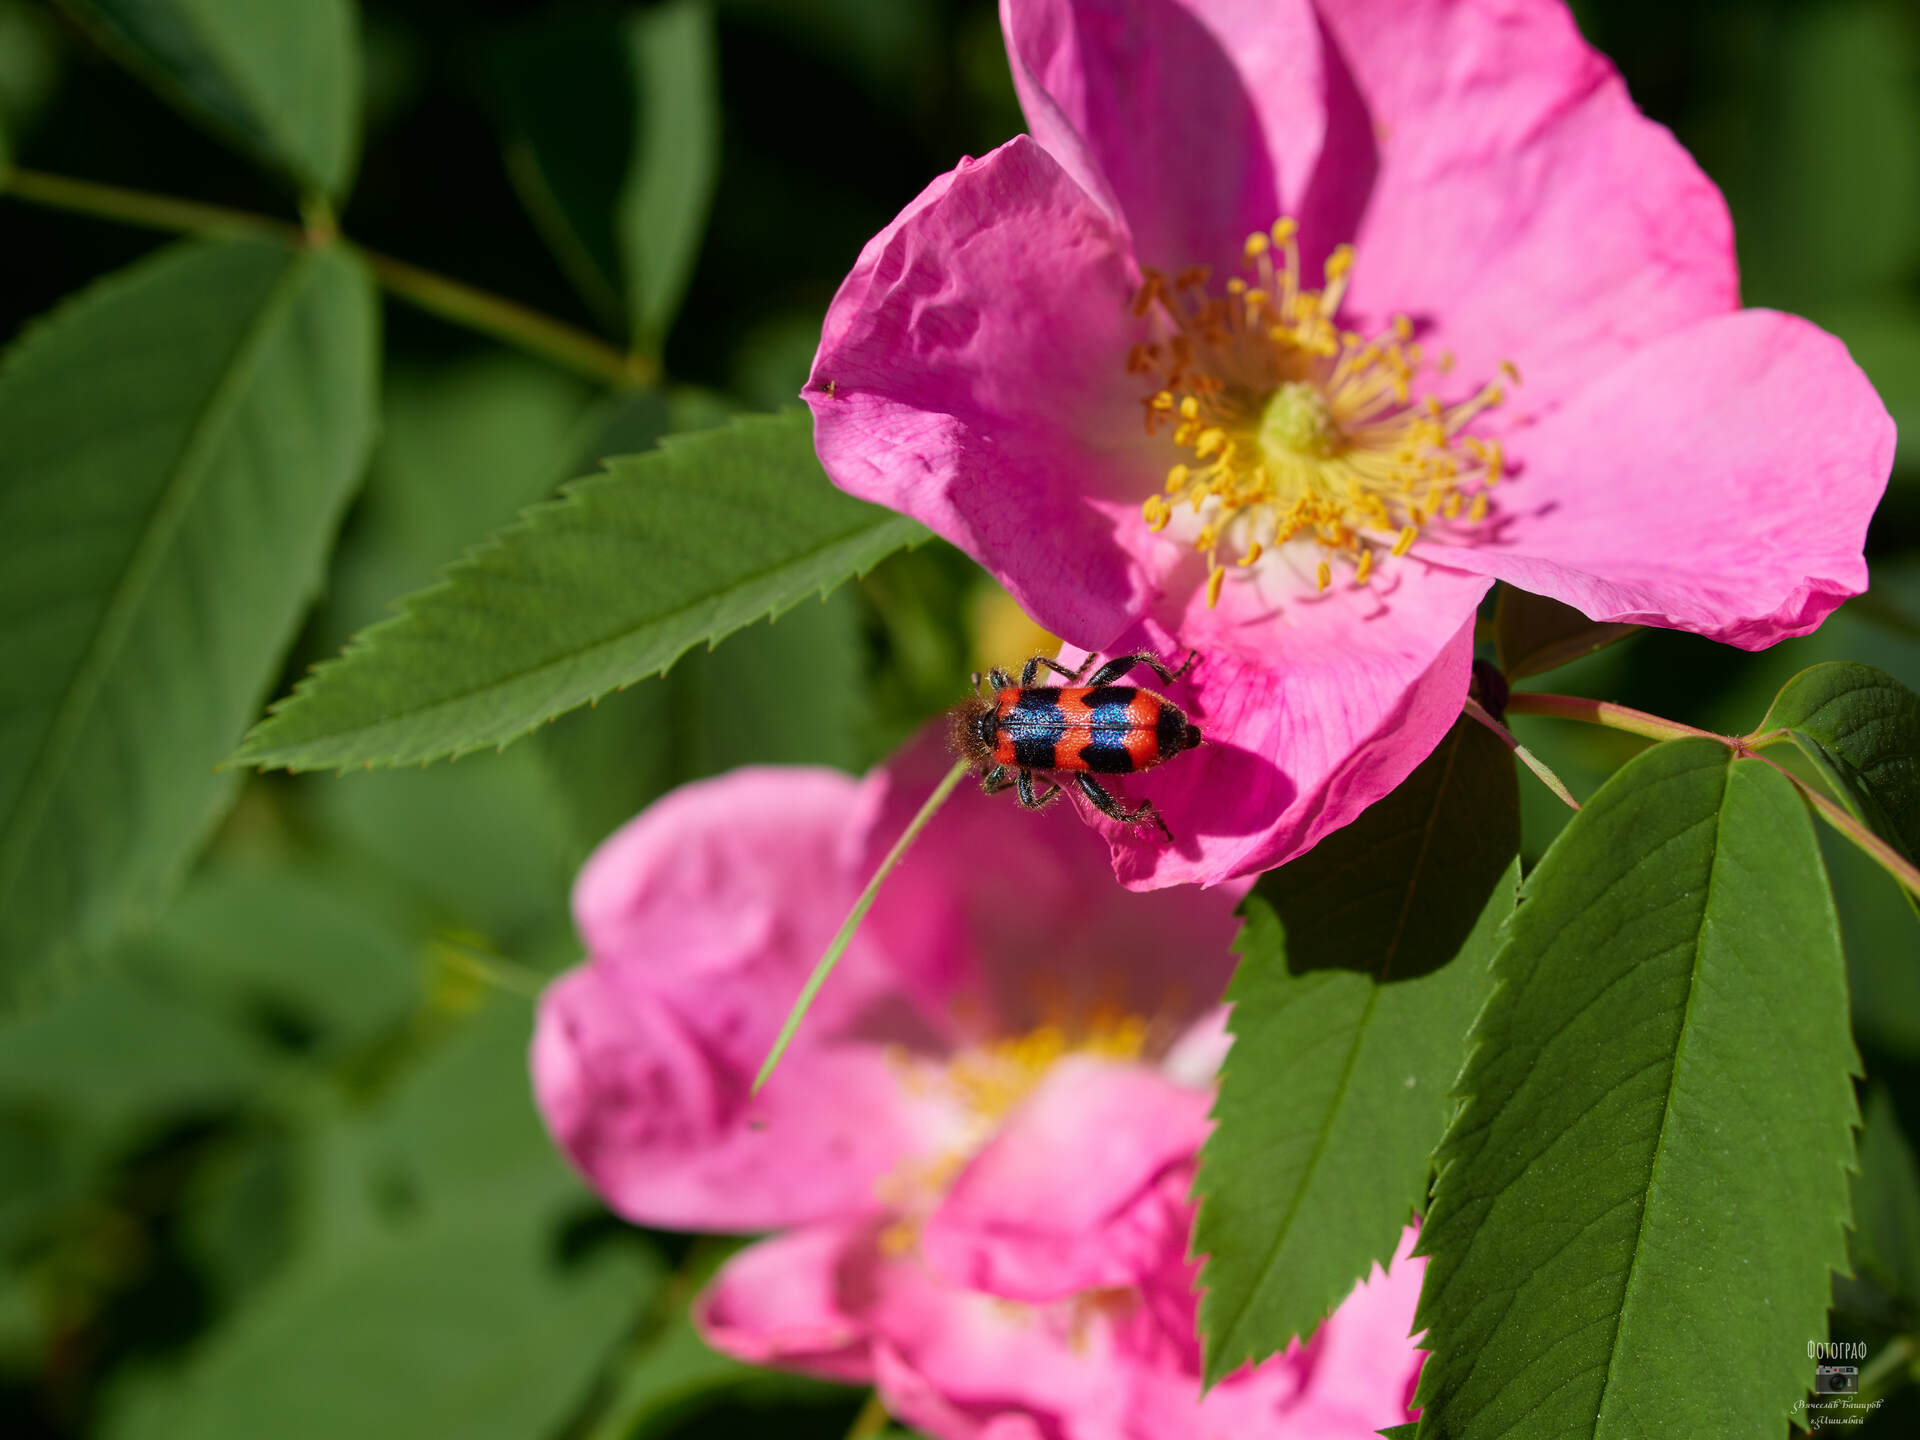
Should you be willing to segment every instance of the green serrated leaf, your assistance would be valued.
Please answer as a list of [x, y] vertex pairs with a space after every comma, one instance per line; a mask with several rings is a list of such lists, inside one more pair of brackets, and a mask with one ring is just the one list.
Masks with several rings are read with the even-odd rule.
[[1562, 602], [1509, 586], [1501, 587], [1496, 605], [1495, 626], [1497, 653], [1502, 671], [1511, 681], [1543, 673], [1591, 654], [1637, 632], [1642, 627], [1627, 623], [1594, 621]]
[[377, 315], [373, 290], [359, 264], [339, 254], [224, 241], [181, 245], [97, 285], [25, 334], [0, 374], [0, 727], [0, 995], [49, 974], [55, 958], [103, 948], [130, 915], [159, 907], [233, 794], [234, 780], [213, 770], [259, 702], [319, 580], [322, 558], [366, 456], [374, 427]]
[[508, 168], [523, 201], [577, 289], [609, 327], [625, 330], [641, 348], [656, 353], [679, 305], [704, 231], [718, 165], [719, 106], [712, 15], [703, 0], [678, 0], [628, 16], [569, 16], [516, 27], [496, 46], [493, 70], [503, 104]]
[[[1816, 665], [1794, 676], [1778, 693], [1758, 733], [1783, 730], [1826, 777], [1851, 813], [1911, 860], [1920, 854], [1920, 697], [1887, 673], [1867, 665], [1838, 662]], [[1920, 900], [1910, 895], [1909, 899], [1920, 911]]]
[[303, 191], [340, 199], [350, 177], [356, 149], [360, 85], [357, 13], [350, 0], [142, 0], [59, 0], [103, 45], [172, 104], [290, 176]]
[[1659, 744], [1625, 766], [1568, 826], [1527, 881], [1494, 966], [1496, 991], [1479, 1019], [1419, 1249], [1430, 1257], [1417, 1321], [1430, 1351], [1416, 1396], [1422, 1437], [1774, 1434], [1812, 1380], [1805, 1344], [1825, 1335], [1831, 1271], [1842, 1267], [1855, 1110], [1849, 1074], [1856, 1073], [1838, 928], [1807, 809], [1781, 774], [1705, 739]]
[[1372, 1266], [1390, 1259], [1409, 1216], [1424, 1200], [1429, 1162], [1453, 1108], [1446, 1094], [1464, 1064], [1467, 1031], [1489, 990], [1495, 932], [1513, 907], [1518, 880], [1518, 799], [1513, 762], [1498, 738], [1464, 717], [1403, 786], [1301, 859], [1263, 876], [1246, 903], [1239, 966], [1228, 993], [1234, 1046], [1223, 1068], [1214, 1129], [1201, 1154], [1195, 1251], [1206, 1254], [1200, 1317], [1208, 1384], [1305, 1336]]
[[1869, 1095], [1859, 1149], [1859, 1174], [1853, 1185], [1854, 1234], [1852, 1252], [1856, 1271], [1870, 1277], [1912, 1312], [1920, 1315], [1920, 1163], [1903, 1131], [1891, 1100], [1885, 1089], [1875, 1088]]
[[813, 454], [809, 417], [790, 411], [670, 440], [653, 453], [609, 460], [607, 473], [568, 486], [563, 500], [539, 506], [447, 570], [443, 582], [404, 601], [401, 614], [364, 632], [342, 658], [323, 665], [250, 734], [228, 763], [304, 769], [417, 763], [505, 744], [564, 711], [666, 668], [696, 643], [713, 644], [743, 626], [825, 592], [928, 533], [918, 523], [847, 496], [828, 484]]

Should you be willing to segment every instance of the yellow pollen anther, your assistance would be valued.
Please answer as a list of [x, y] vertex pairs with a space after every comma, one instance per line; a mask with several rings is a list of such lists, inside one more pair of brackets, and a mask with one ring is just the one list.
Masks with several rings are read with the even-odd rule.
[[[1149, 435], [1160, 435], [1186, 454], [1166, 472], [1165, 494], [1142, 502], [1143, 520], [1156, 532], [1172, 527], [1205, 558], [1208, 604], [1217, 606], [1229, 563], [1248, 568], [1288, 542], [1320, 551], [1308, 560], [1320, 589], [1328, 588], [1336, 571], [1363, 586], [1388, 556], [1404, 557], [1429, 524], [1477, 520], [1487, 513], [1486, 491], [1503, 479], [1506, 458], [1497, 443], [1470, 430], [1504, 398], [1503, 385], [1518, 378], [1512, 366], [1473, 395], [1451, 402], [1434, 393], [1453, 356], [1428, 356], [1405, 313], [1367, 334], [1343, 315], [1345, 291], [1357, 268], [1354, 247], [1338, 244], [1326, 256], [1322, 286], [1303, 284], [1299, 226], [1286, 217], [1244, 241], [1246, 273], [1209, 292], [1204, 270], [1185, 269], [1171, 285], [1156, 271], [1143, 271], [1135, 309], [1148, 318], [1150, 334], [1126, 352], [1128, 369], [1142, 377]], [[1446, 528], [1439, 537], [1459, 544], [1462, 532]], [[1392, 536], [1386, 545], [1364, 537]]]
[[1467, 521], [1471, 524], [1478, 524], [1486, 518], [1489, 508], [1489, 498], [1485, 490], [1476, 494], [1467, 511]]

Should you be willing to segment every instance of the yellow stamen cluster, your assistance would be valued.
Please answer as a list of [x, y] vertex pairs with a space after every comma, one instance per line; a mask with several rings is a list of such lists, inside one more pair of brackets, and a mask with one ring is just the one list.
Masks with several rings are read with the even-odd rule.
[[900, 1214], [879, 1236], [883, 1251], [895, 1256], [910, 1252], [918, 1242], [920, 1219], [963, 1169], [968, 1157], [990, 1138], [1006, 1115], [1033, 1091], [1054, 1065], [1071, 1054], [1091, 1055], [1124, 1062], [1140, 1060], [1150, 1047], [1150, 1026], [1142, 1017], [1102, 1004], [1078, 1024], [1043, 1023], [1021, 1034], [969, 1047], [941, 1066], [930, 1066], [901, 1050], [891, 1057], [910, 1093], [956, 1101], [963, 1122], [947, 1147], [927, 1157], [909, 1159], [876, 1182], [876, 1197]]
[[1073, 1052], [1122, 1061], [1136, 1060], [1144, 1053], [1148, 1026], [1140, 1017], [1103, 1009], [1092, 1015], [1078, 1035], [1070, 1036], [1062, 1026], [1048, 1022], [1013, 1038], [999, 1040], [964, 1051], [949, 1063], [946, 1077], [955, 1095], [970, 1113], [984, 1121], [997, 1122], [1032, 1091], [1053, 1065]]
[[[1503, 403], [1503, 387], [1495, 382], [1451, 406], [1415, 390], [1428, 362], [1406, 316], [1395, 316], [1385, 333], [1368, 338], [1335, 323], [1354, 262], [1351, 247], [1339, 245], [1326, 260], [1321, 290], [1303, 287], [1296, 223], [1285, 219], [1245, 241], [1246, 276], [1229, 279], [1224, 296], [1209, 294], [1205, 268], [1190, 269], [1171, 279], [1148, 269], [1132, 304], [1136, 316], [1153, 319], [1160, 337], [1131, 347], [1126, 369], [1154, 383], [1143, 404], [1150, 435], [1170, 426], [1173, 443], [1192, 454], [1167, 472], [1165, 492], [1148, 497], [1141, 512], [1149, 529], [1164, 530], [1184, 506], [1196, 517], [1195, 547], [1208, 559], [1208, 605], [1217, 604], [1227, 574], [1219, 553], [1230, 549], [1249, 567], [1267, 550], [1301, 537], [1320, 547], [1313, 578], [1320, 591], [1332, 585], [1336, 563], [1350, 568], [1352, 582], [1365, 585], [1376, 568], [1376, 549], [1402, 557], [1429, 526], [1482, 522], [1506, 465], [1500, 444], [1464, 432], [1475, 417]], [[1431, 369], [1444, 376], [1452, 359], [1442, 355]]]

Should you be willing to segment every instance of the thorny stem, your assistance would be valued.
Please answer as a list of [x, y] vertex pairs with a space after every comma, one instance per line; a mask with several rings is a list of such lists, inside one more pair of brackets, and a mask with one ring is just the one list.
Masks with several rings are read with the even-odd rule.
[[1477, 701], [1469, 697], [1465, 703], [1465, 713], [1489, 729], [1542, 781], [1552, 793], [1575, 811], [1582, 808], [1555, 772], [1516, 739], [1509, 730]]
[[597, 382], [623, 388], [645, 387], [659, 380], [658, 362], [643, 354], [625, 354], [598, 337], [518, 303], [414, 265], [361, 247], [340, 236], [330, 210], [318, 202], [304, 207], [304, 226], [247, 211], [13, 167], [0, 169], [0, 193], [47, 208], [176, 233], [261, 240], [292, 247], [323, 247], [339, 242], [359, 256], [389, 293], [434, 315], [534, 353]]
[[871, 907], [885, 879], [971, 768], [964, 760], [949, 770], [904, 830], [866, 885], [803, 987], [751, 1088], [756, 1096], [770, 1076], [801, 1023], [814, 998]]
[[1729, 748], [1737, 758], [1755, 760], [1767, 765], [1787, 779], [1821, 818], [1857, 846], [1915, 896], [1920, 896], [1920, 869], [1817, 787], [1760, 753], [1761, 747], [1782, 738], [1775, 732], [1743, 737], [1722, 735], [1612, 703], [1579, 697], [1517, 691], [1508, 700], [1509, 713], [1530, 713], [1584, 721], [1658, 740], [1694, 737], [1711, 739]]

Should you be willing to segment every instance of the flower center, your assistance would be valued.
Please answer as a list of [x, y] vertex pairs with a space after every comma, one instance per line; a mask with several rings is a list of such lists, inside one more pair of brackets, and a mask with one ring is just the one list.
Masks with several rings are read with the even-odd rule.
[[1485, 518], [1506, 463], [1499, 443], [1465, 433], [1475, 418], [1504, 400], [1497, 382], [1450, 406], [1415, 389], [1424, 373], [1448, 374], [1450, 355], [1429, 367], [1406, 316], [1395, 316], [1387, 330], [1369, 339], [1335, 322], [1353, 263], [1352, 248], [1342, 245], [1327, 259], [1323, 289], [1303, 287], [1295, 223], [1284, 219], [1247, 239], [1243, 257], [1251, 278], [1232, 277], [1223, 296], [1208, 294], [1205, 268], [1187, 270], [1171, 281], [1147, 269], [1132, 309], [1153, 319], [1160, 338], [1132, 346], [1126, 368], [1155, 384], [1143, 401], [1150, 435], [1171, 423], [1173, 444], [1190, 453], [1168, 471], [1165, 492], [1146, 499], [1142, 515], [1151, 530], [1165, 530], [1182, 508], [1192, 512], [1193, 545], [1208, 558], [1208, 604], [1217, 604], [1226, 574], [1223, 550], [1250, 567], [1266, 549], [1300, 539], [1315, 546], [1315, 584], [1324, 591], [1339, 563], [1357, 584], [1367, 584], [1380, 551], [1399, 557], [1428, 529], [1475, 525]]
[[892, 1059], [903, 1083], [914, 1093], [940, 1096], [954, 1107], [955, 1129], [933, 1154], [908, 1159], [878, 1182], [877, 1196], [899, 1215], [881, 1234], [880, 1243], [887, 1254], [906, 1254], [917, 1244], [921, 1220], [975, 1154], [996, 1133], [1005, 1117], [1039, 1085], [1055, 1064], [1073, 1054], [1091, 1055], [1122, 1062], [1140, 1061], [1146, 1053], [1150, 1026], [1143, 1017], [1103, 1005], [1071, 1029], [1054, 1022], [960, 1051], [942, 1065], [930, 1066], [899, 1051]]
[[1328, 458], [1343, 448], [1345, 439], [1317, 387], [1305, 381], [1286, 381], [1275, 390], [1262, 412], [1258, 433], [1259, 449], [1271, 463], [1285, 464], [1288, 459]]

